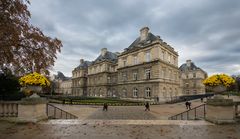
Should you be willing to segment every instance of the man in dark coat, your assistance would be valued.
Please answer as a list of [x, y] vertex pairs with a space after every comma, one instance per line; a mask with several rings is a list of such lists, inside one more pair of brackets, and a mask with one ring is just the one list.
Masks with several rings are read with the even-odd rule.
[[103, 105], [103, 111], [107, 111], [108, 109], [108, 105], [109, 104], [105, 103]]
[[150, 106], [148, 102], [145, 104], [145, 111], [150, 111]]

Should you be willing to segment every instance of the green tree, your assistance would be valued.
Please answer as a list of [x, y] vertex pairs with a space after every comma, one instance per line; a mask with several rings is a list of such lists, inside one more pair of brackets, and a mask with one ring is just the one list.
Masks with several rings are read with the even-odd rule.
[[11, 71], [7, 69], [4, 69], [4, 72], [0, 72], [0, 97], [1, 95], [0, 99], [4, 100], [15, 99], [13, 100], [20, 99], [22, 97], [24, 97], [22, 93], [19, 93], [20, 87], [20, 83], [19, 85], [18, 78], [16, 76], [12, 75]]
[[62, 45], [61, 41], [56, 38], [53, 39], [43, 34], [43, 32], [38, 28], [33, 26], [29, 21], [31, 15], [28, 9], [28, 5], [30, 4], [30, 0], [0, 0], [0, 56], [1, 54], [0, 63], [0, 71], [6, 68], [11, 69], [14, 73], [19, 75], [30, 72], [34, 71], [39, 72], [44, 72], [45, 74], [49, 74], [49, 70], [54, 64], [56, 57], [57, 52], [60, 52]]

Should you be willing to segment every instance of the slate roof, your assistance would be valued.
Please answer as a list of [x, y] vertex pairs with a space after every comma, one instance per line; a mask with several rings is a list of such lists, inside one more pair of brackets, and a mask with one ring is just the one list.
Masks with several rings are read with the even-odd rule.
[[83, 63], [82, 63], [77, 67], [74, 69], [79, 69], [86, 68], [93, 62], [87, 61], [83, 61]]
[[103, 61], [109, 61], [115, 63], [117, 63], [117, 54], [107, 51], [105, 55], [102, 56], [101, 54], [92, 62], [95, 63]]
[[58, 75], [54, 75], [56, 80], [57, 79], [64, 81], [69, 80], [72, 78], [70, 77], [66, 77], [62, 72], [58, 71], [57, 74]]
[[187, 66], [187, 63], [182, 64], [179, 68], [180, 71], [184, 71], [193, 70], [201, 70], [206, 73], [205, 71], [198, 67], [192, 62], [190, 63], [190, 67]]
[[156, 40], [161, 38], [159, 37], [154, 35], [150, 32], [149, 31], [147, 38], [145, 40], [141, 41], [139, 36], [126, 50], [129, 50], [134, 48], [135, 47], [139, 47], [139, 45], [142, 46], [146, 44], [152, 43], [151, 42]]

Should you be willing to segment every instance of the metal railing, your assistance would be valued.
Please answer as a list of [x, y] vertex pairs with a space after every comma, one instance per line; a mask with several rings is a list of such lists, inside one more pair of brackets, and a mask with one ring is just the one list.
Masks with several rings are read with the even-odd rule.
[[74, 115], [59, 108], [53, 105], [48, 103], [46, 109], [47, 115], [49, 119], [77, 119], [78, 117]]
[[200, 105], [191, 109], [178, 114], [172, 116], [167, 119], [171, 120], [193, 120], [204, 119], [206, 115], [206, 104], [201, 104], [203, 105]]
[[0, 102], [0, 117], [17, 117], [18, 115], [18, 103], [16, 102]]

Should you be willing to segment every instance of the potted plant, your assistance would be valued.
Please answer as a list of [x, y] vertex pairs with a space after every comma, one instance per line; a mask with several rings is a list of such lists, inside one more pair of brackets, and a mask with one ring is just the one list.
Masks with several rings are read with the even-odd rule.
[[213, 75], [204, 80], [203, 83], [206, 87], [206, 88], [210, 90], [217, 95], [221, 93], [226, 91], [227, 89], [227, 87], [229, 87], [236, 82], [235, 81], [232, 77], [231, 77], [225, 74], [217, 74]]
[[233, 116], [234, 110], [234, 104], [233, 99], [227, 99], [220, 95], [219, 94], [225, 91], [226, 91], [227, 87], [228, 87], [234, 83], [235, 81], [233, 78], [225, 74], [215, 74], [217, 75], [213, 75], [203, 81], [203, 84], [207, 86], [205, 87], [210, 90], [214, 93], [216, 94], [213, 99], [207, 99], [206, 104], [207, 106], [205, 119], [208, 121], [218, 124], [230, 123], [234, 123], [234, 114]]
[[[36, 72], [32, 73], [31, 73], [24, 76], [19, 79], [19, 82], [22, 87], [23, 85], [23, 92], [26, 92], [26, 96], [31, 95], [36, 95], [36, 93], [40, 93], [42, 91], [42, 87], [49, 86], [50, 86], [50, 83], [46, 77]], [[31, 92], [33, 93], [28, 93]]]

